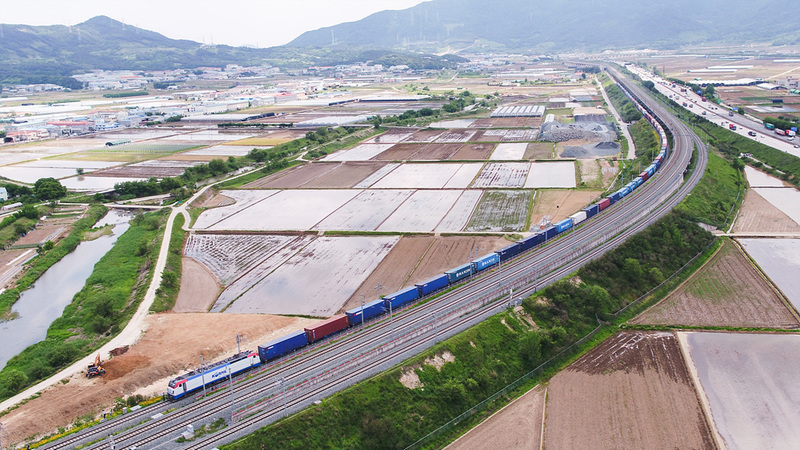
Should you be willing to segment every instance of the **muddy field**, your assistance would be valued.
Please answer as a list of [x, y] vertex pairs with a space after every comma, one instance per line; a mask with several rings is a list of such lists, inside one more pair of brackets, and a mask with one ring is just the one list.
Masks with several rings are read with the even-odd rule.
[[[104, 364], [107, 373], [104, 377], [87, 380], [81, 372], [70, 378], [67, 384], [58, 384], [44, 391], [40, 398], [34, 399], [3, 417], [3, 422], [8, 432], [3, 441], [17, 442], [36, 434], [54, 432], [56, 428], [68, 425], [76, 417], [88, 414], [98, 414], [111, 408], [115, 397], [134, 394], [158, 395], [165, 391], [168, 380], [199, 365], [199, 354], [209, 362], [236, 352], [236, 333], [246, 335], [242, 348], [255, 349], [258, 345], [316, 322], [314, 319], [258, 315], [181, 314], [153, 314], [147, 318], [148, 328], [139, 342], [123, 355], [111, 359]], [[164, 342], [180, 342], [182, 351], [178, 352]]]
[[458, 149], [458, 151], [451, 155], [449, 159], [454, 160], [487, 160], [494, 149], [495, 144], [486, 143], [482, 144], [465, 144]]
[[506, 118], [490, 118], [478, 119], [470, 126], [476, 128], [500, 128], [504, 127], [511, 128], [538, 128], [542, 122], [542, 117], [508, 117]]
[[800, 395], [800, 361], [797, 356], [800, 351], [800, 335], [716, 333], [680, 333], [681, 345], [688, 350], [702, 388], [701, 395], [707, 399], [716, 428], [729, 449], [783, 449], [796, 448], [800, 438], [800, 416], [797, 412]]
[[531, 160], [534, 159], [555, 159], [554, 146], [552, 143], [529, 143], [523, 158]]
[[327, 188], [331, 189], [340, 188], [351, 188], [360, 182], [378, 171], [385, 166], [385, 163], [361, 162], [346, 162], [336, 166], [333, 170], [307, 182], [303, 187], [310, 188]]
[[381, 294], [385, 295], [400, 289], [428, 279], [467, 262], [476, 255], [481, 256], [508, 245], [509, 241], [500, 237], [450, 236], [403, 236], [392, 250], [360, 285], [341, 308], [340, 312], [360, 306], [362, 294], [366, 303], [378, 298], [377, 284], [382, 284]]
[[326, 175], [335, 169], [340, 164], [332, 163], [310, 163], [302, 166], [296, 170], [292, 170], [283, 176], [266, 181], [266, 178], [249, 183], [245, 186], [246, 188], [267, 189], [286, 189], [299, 188], [319, 177]]
[[520, 188], [525, 184], [530, 168], [530, 163], [488, 163], [481, 172], [471, 187], [478, 188]]
[[525, 188], [573, 188], [577, 186], [576, 180], [575, 165], [574, 161], [554, 161], [552, 162], [533, 162], [530, 167], [529, 174], [524, 185]]
[[546, 215], [554, 223], [566, 218], [577, 211], [598, 200], [603, 191], [580, 190], [580, 191], [557, 189], [538, 190], [534, 203], [531, 218], [531, 225], [537, 226]]
[[446, 450], [479, 450], [520, 449], [539, 450], [541, 446], [541, 437], [544, 414], [546, 388], [539, 385], [534, 388], [474, 428], [447, 447]]
[[554, 377], [550, 383], [547, 397], [544, 447], [550, 449], [601, 448], [697, 448], [710, 449], [715, 448], [713, 439], [694, 389], [693, 383], [676, 338], [670, 333], [623, 332], [607, 340]]
[[796, 310], [800, 310], [800, 279], [797, 275], [800, 271], [800, 239], [782, 239], [738, 239], [741, 245], [766, 275], [792, 304]]
[[728, 240], [707, 264], [669, 296], [633, 320], [632, 323], [662, 325], [748, 327], [797, 328], [800, 324], [783, 303], [778, 295], [734, 243]]

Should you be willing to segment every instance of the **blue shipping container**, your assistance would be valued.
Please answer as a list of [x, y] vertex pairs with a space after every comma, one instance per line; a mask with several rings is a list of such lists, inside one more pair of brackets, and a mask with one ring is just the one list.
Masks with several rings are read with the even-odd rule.
[[587, 219], [592, 217], [598, 213], [599, 211], [599, 206], [598, 204], [594, 204], [587, 207], [582, 210], [587, 214]]
[[636, 177], [632, 183], [634, 186], [634, 188], [636, 188], [640, 186], [643, 182], [644, 181], [642, 177], [638, 176], [640, 177]]
[[[376, 316], [382, 314], [386, 311], [385, 302], [381, 299], [366, 303], [363, 308], [363, 321], [367, 321]], [[350, 325], [353, 326], [362, 323], [362, 309], [359, 305], [359, 307], [346, 311]]]
[[558, 231], [555, 226], [551, 226], [544, 230], [545, 240], [549, 240], [557, 236], [558, 232]]
[[441, 274], [421, 283], [416, 284], [417, 289], [418, 288], [420, 296], [427, 295], [435, 291], [447, 286], [449, 283], [449, 277], [445, 274]]
[[520, 243], [518, 242], [502, 248], [496, 251], [499, 257], [501, 262], [509, 259], [515, 256], [520, 253]]
[[570, 219], [565, 219], [555, 224], [558, 233], [561, 233], [571, 228], [573, 224], [572, 220]]
[[492, 266], [498, 264], [500, 260], [499, 256], [495, 253], [491, 253], [472, 261], [473, 269], [476, 273]]
[[473, 272], [473, 268], [471, 264], [467, 263], [445, 272], [451, 284], [466, 277], [470, 276]]
[[612, 205], [621, 199], [621, 195], [620, 191], [617, 191], [608, 197], [608, 198], [611, 202]]
[[385, 307], [387, 309], [391, 308], [396, 309], [418, 298], [419, 296], [419, 292], [416, 286], [412, 286], [384, 297]]
[[258, 353], [261, 360], [265, 362], [287, 354], [308, 344], [305, 332], [301, 330], [272, 341], [258, 347]]
[[631, 191], [630, 187], [627, 185], [618, 191], [619, 192], [621, 197], [623, 197], [629, 194]]
[[652, 177], [654, 174], [657, 168], [656, 162], [647, 167], [646, 172], [647, 170], [648, 175]]
[[524, 252], [538, 245], [544, 241], [545, 236], [543, 232], [538, 232], [538, 233], [523, 239], [518, 242], [519, 246], [519, 251]]

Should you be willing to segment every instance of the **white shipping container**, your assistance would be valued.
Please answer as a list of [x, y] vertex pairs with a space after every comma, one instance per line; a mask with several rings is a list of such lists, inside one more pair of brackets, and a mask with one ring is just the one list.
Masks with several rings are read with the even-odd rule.
[[572, 219], [573, 225], [574, 226], [586, 220], [587, 216], [586, 212], [585, 211], [581, 211], [577, 213], [576, 213], [569, 217]]

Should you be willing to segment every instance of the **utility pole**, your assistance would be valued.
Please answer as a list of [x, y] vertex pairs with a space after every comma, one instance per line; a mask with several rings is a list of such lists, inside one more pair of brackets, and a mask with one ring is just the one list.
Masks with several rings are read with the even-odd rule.
[[203, 357], [204, 356], [200, 355], [200, 364], [201, 378], [201, 382], [203, 386], [203, 398], [207, 397], [206, 396], [206, 385], [204, 381], [204, 374]]
[[241, 353], [240, 344], [240, 340], [242, 336], [241, 334], [237, 334], [236, 336], [237, 348], [237, 354]]

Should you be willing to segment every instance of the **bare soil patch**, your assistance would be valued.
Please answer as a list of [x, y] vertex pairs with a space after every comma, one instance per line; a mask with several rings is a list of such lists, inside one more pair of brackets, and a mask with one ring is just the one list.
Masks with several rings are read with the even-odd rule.
[[579, 161], [580, 173], [580, 182], [589, 184], [600, 180], [601, 174], [600, 166], [597, 161], [588, 159], [584, 159]]
[[550, 220], [554, 223], [568, 217], [583, 208], [597, 200], [602, 191], [551, 189], [545, 189], [543, 190], [538, 190], [535, 199], [531, 219], [531, 223], [534, 229], [539, 225], [541, 221], [545, 216], [549, 216]]
[[800, 232], [800, 226], [786, 214], [766, 200], [766, 199], [753, 189], [748, 189], [734, 225], [734, 232]]
[[409, 138], [404, 142], [432, 142], [445, 132], [444, 131], [435, 129], [430, 129], [428, 130], [421, 130], [416, 132]]
[[373, 160], [394, 161], [404, 161], [410, 159], [420, 151], [421, 151], [426, 144], [410, 143], [399, 143], [401, 144], [396, 144], [372, 158]]
[[[264, 315], [202, 314], [182, 314], [167, 313], [150, 315], [147, 319], [147, 330], [140, 341], [122, 355], [111, 359], [104, 364], [107, 372], [103, 377], [87, 380], [81, 372], [72, 376], [67, 384], [59, 384], [45, 390], [39, 398], [32, 400], [2, 418], [7, 429], [9, 442], [18, 442], [30, 436], [54, 432], [57, 427], [66, 426], [79, 416], [87, 414], [98, 414], [111, 408], [115, 397], [129, 395], [146, 387], [151, 387], [150, 395], [158, 395], [165, 391], [168, 380], [183, 372], [198, 366], [200, 353], [208, 361], [216, 360], [236, 352], [236, 333], [244, 334], [246, 338], [242, 348], [255, 349], [259, 344], [318, 322], [313, 319]], [[180, 343], [180, 351], [175, 351], [175, 346], [168, 343]]]
[[207, 312], [210, 307], [218, 297], [220, 290], [220, 285], [216, 278], [205, 266], [191, 258], [182, 257], [182, 268], [181, 283], [179, 293], [173, 311], [182, 313], [189, 312]]
[[243, 185], [241, 188], [244, 189], [262, 189], [266, 185], [275, 181], [282, 177], [287, 176], [296, 172], [304, 168], [310, 164], [303, 164], [286, 169], [264, 177]]
[[444, 160], [451, 159], [454, 154], [464, 145], [460, 144], [427, 144], [412, 158], [415, 160]]
[[549, 143], [543, 142], [541, 143], [529, 143], [525, 153], [522, 159], [554, 159], [554, 143]]
[[302, 187], [306, 188], [351, 188], [371, 175], [376, 172], [386, 164], [384, 163], [352, 161], [340, 164], [335, 169], [316, 178], [311, 180]]
[[216, 194], [207, 199], [203, 202], [201, 207], [209, 208], [229, 206], [235, 204], [236, 200], [222, 194]]
[[447, 447], [448, 450], [485, 450], [508, 449], [522, 449], [539, 450], [541, 446], [541, 437], [546, 388], [538, 385], [474, 428]]
[[546, 410], [547, 417], [544, 447], [549, 448], [715, 448], [714, 442], [701, 408], [692, 380], [676, 338], [670, 333], [623, 332], [609, 339], [553, 378], [549, 386]]
[[318, 177], [325, 175], [337, 168], [339, 164], [335, 163], [312, 163], [303, 165], [300, 169], [290, 171], [284, 176], [275, 179], [267, 180], [269, 177], [246, 184], [246, 187], [251, 188], [256, 187], [260, 189], [287, 189], [298, 188], [310, 182]]
[[618, 167], [616, 167], [614, 163], [604, 159], [600, 159], [602, 160], [598, 160], [602, 176], [602, 180], [603, 186], [608, 186], [618, 172]]
[[727, 240], [710, 261], [679, 288], [662, 301], [634, 319], [632, 323], [664, 325], [796, 328], [800, 325], [765, 279], [733, 242]]
[[466, 144], [460, 147], [456, 152], [451, 155], [449, 159], [454, 160], [488, 160], [496, 145], [492, 143], [481, 143], [477, 144], [473, 143], [471, 144]]

